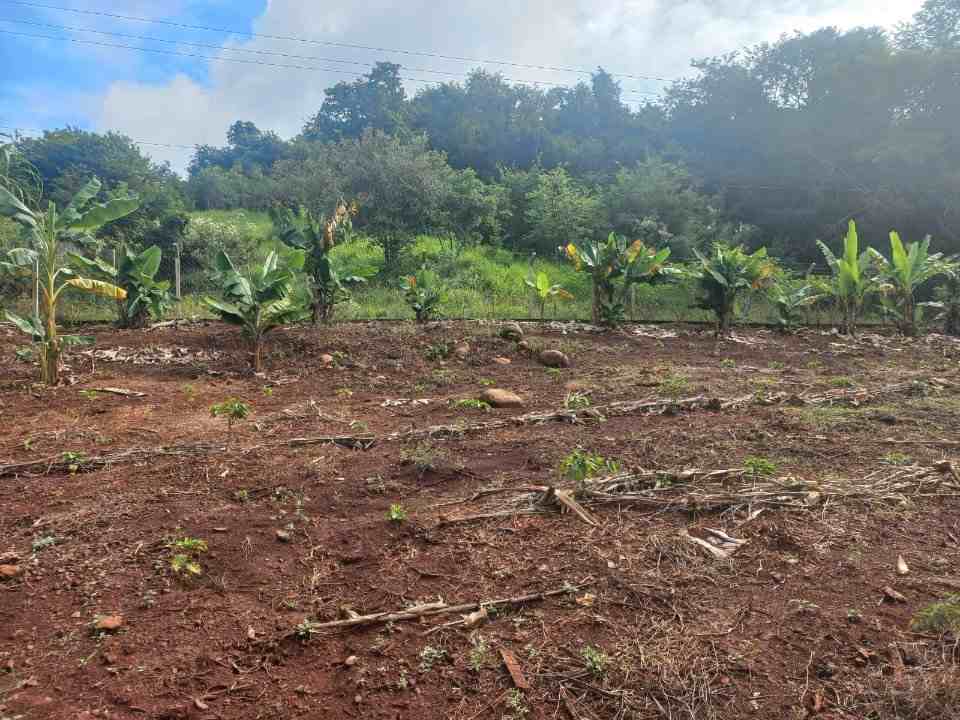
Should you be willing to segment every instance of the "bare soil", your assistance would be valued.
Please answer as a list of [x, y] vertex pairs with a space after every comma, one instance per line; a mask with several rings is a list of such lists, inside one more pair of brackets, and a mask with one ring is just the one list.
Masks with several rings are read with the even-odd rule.
[[[525, 326], [530, 351], [498, 337], [494, 325], [455, 323], [424, 327], [377, 323], [283, 330], [272, 337], [265, 376], [251, 376], [237, 331], [212, 323], [129, 333], [96, 326], [96, 353], [68, 356], [70, 382], [54, 390], [33, 385], [36, 368], [13, 354], [21, 338], [0, 325], [0, 564], [15, 568], [0, 584], [0, 718], [228, 719], [357, 718], [572, 718], [908, 718], [934, 720], [960, 717], [959, 649], [954, 635], [912, 631], [914, 613], [960, 588], [960, 478], [945, 463], [960, 455], [960, 343], [935, 335], [913, 341], [870, 334], [854, 340], [812, 330], [793, 336], [748, 329], [721, 343], [699, 329], [680, 327], [598, 334], [580, 326]], [[663, 470], [665, 481], [644, 489], [665, 503], [583, 503], [594, 525], [552, 506], [537, 505], [531, 486], [575, 487], [556, 475], [560, 461], [578, 447], [601, 455], [627, 470]], [[452, 606], [559, 590], [569, 591], [540, 600], [498, 606], [472, 628], [457, 614], [315, 632], [313, 624], [442, 601]], [[643, 413], [579, 413], [575, 422], [509, 423], [472, 433], [466, 426], [562, 409], [570, 391], [583, 392], [594, 409], [617, 401], [719, 398], [738, 402], [664, 405]], [[801, 481], [807, 500], [763, 505], [740, 501], [707, 509], [684, 498], [750, 486], [766, 469], [787, 488]], [[848, 497], [815, 487], [898, 476], [943, 476], [934, 486]], [[517, 392], [525, 408], [483, 410], [454, 407], [449, 400], [479, 397], [488, 386]], [[173, 571], [171, 543], [187, 537], [206, 541], [198, 576]], [[748, 542], [728, 558], [719, 558], [678, 533], [704, 538], [708, 527]], [[231, 429], [209, 407], [232, 396], [245, 400], [254, 412]], [[549, 372], [535, 358], [542, 348], [560, 349], [573, 367]], [[681, 471], [747, 468], [726, 475], [670, 484]], [[512, 652], [528, 689], [517, 690], [500, 652]], [[386, 438], [439, 425], [467, 428], [458, 433]], [[898, 382], [915, 386], [876, 396], [871, 391]], [[470, 344], [465, 357], [440, 357], [459, 343]], [[350, 436], [358, 442], [320, 443], [323, 436]]]

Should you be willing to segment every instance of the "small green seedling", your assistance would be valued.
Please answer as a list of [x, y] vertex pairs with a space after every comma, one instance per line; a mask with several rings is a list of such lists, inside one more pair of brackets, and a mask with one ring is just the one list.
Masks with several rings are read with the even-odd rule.
[[555, 382], [558, 382], [562, 379], [563, 373], [561, 368], [554, 368], [546, 368], [545, 372], [548, 377]]
[[677, 373], [671, 373], [662, 379], [658, 387], [659, 392], [675, 400], [687, 391], [690, 383], [689, 378], [685, 375]]
[[387, 519], [391, 522], [398, 524], [405, 522], [408, 518], [408, 514], [407, 511], [402, 504], [394, 503], [390, 507], [387, 513]]
[[212, 417], [226, 418], [228, 425], [228, 433], [232, 435], [232, 429], [235, 422], [248, 418], [252, 408], [246, 403], [236, 398], [230, 398], [220, 403], [212, 405], [210, 411]]
[[492, 387], [497, 383], [493, 380], [488, 378], [483, 378], [478, 381], [478, 384], [484, 387]]
[[607, 666], [609, 662], [609, 657], [598, 648], [592, 646], [588, 646], [582, 649], [581, 654], [587, 669], [594, 675], [598, 677], [603, 675], [606, 671]]
[[580, 392], [569, 392], [564, 399], [564, 407], [569, 410], [576, 410], [589, 408], [592, 405], [588, 394]]
[[85, 453], [77, 451], [66, 451], [62, 453], [62, 459], [64, 463], [68, 465], [68, 472], [71, 474], [76, 474], [80, 470], [87, 459]]
[[897, 466], [909, 466], [914, 462], [911, 457], [902, 453], [893, 451], [886, 454], [882, 457], [882, 460], [885, 464]]
[[100, 393], [95, 390], [87, 389], [79, 390], [79, 394], [85, 399], [91, 401], [96, 401], [100, 397]]
[[730, 358], [726, 358], [721, 361], [720, 366], [723, 369], [728, 370], [736, 368], [736, 361]]
[[472, 671], [478, 673], [490, 663], [489, 644], [479, 633], [475, 633], [470, 637], [471, 647], [468, 658], [468, 664]]
[[843, 389], [853, 388], [855, 386], [855, 382], [851, 378], [844, 376], [829, 378], [829, 384], [833, 387]]
[[274, 390], [273, 392], [273, 387], [269, 386], [264, 386], [262, 389], [262, 393], [266, 398], [272, 397]]
[[920, 610], [913, 619], [911, 626], [914, 631], [918, 632], [942, 634], [948, 631], [956, 635], [960, 635], [960, 595], [949, 595], [939, 602], [934, 603]]
[[446, 360], [452, 355], [454, 348], [453, 344], [448, 342], [438, 342], [430, 345], [425, 349], [424, 354], [425, 359], [431, 361]]
[[478, 410], [484, 412], [490, 411], [492, 406], [487, 402], [483, 400], [471, 398], [465, 399], [451, 400], [450, 405], [452, 408], [457, 409]]
[[338, 398], [345, 399], [352, 397], [354, 393], [350, 388], [344, 387], [336, 389], [335, 393]]
[[619, 464], [600, 455], [578, 448], [564, 458], [558, 465], [558, 476], [562, 479], [577, 483], [581, 483], [590, 478], [618, 472], [620, 468]]
[[751, 475], [758, 476], [770, 476], [774, 474], [778, 468], [777, 464], [765, 457], [750, 456], [744, 459], [743, 464], [746, 469]]
[[419, 654], [421, 660], [419, 668], [422, 673], [430, 672], [435, 664], [446, 660], [448, 655], [445, 649], [428, 645], [423, 648]]
[[208, 551], [208, 546], [205, 540], [189, 537], [185, 537], [171, 542], [167, 546], [171, 553], [170, 566], [173, 572], [179, 576], [186, 577], [199, 577], [203, 572], [203, 568], [200, 562], [199, 557]]
[[304, 641], [309, 641], [318, 630], [316, 623], [308, 619], [305, 619], [295, 627], [295, 633], [298, 638]]
[[517, 688], [513, 688], [508, 693], [505, 700], [505, 704], [511, 711], [510, 715], [504, 716], [504, 720], [523, 720], [529, 713], [529, 709], [526, 705], [522, 691]]

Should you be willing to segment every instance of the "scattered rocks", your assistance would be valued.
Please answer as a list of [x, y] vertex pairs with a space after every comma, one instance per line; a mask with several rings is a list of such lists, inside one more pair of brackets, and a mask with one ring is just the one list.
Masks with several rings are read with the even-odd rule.
[[513, 362], [509, 358], [501, 357], [497, 357], [492, 361], [496, 364], [501, 365], [509, 365]]
[[94, 629], [98, 632], [115, 632], [123, 626], [125, 621], [122, 615], [112, 615], [108, 616], [104, 616], [97, 619], [94, 625]]
[[291, 535], [288, 531], [282, 530], [277, 530], [275, 534], [278, 541], [284, 543], [290, 543], [292, 539]]
[[570, 360], [566, 354], [558, 350], [551, 349], [542, 351], [537, 360], [544, 366], [552, 368], [567, 368], [571, 366]]
[[23, 573], [23, 568], [17, 565], [8, 565], [0, 565], [0, 580], [11, 580], [21, 576]]
[[523, 337], [523, 331], [519, 324], [515, 322], [511, 322], [500, 325], [499, 333], [500, 337], [512, 341], [519, 342]]
[[503, 408], [510, 408], [523, 407], [525, 403], [521, 397], [513, 392], [502, 389], [495, 388], [491, 388], [484, 391], [482, 395], [482, 399], [494, 407]]

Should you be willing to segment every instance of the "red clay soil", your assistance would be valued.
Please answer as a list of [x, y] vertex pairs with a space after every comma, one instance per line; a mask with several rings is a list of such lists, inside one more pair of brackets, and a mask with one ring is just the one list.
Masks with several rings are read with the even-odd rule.
[[[235, 330], [212, 323], [129, 333], [96, 326], [96, 350], [67, 357], [69, 383], [54, 389], [33, 385], [36, 368], [13, 353], [22, 339], [0, 325], [0, 567], [0, 682], [0, 719], [59, 719], [526, 718], [830, 718], [960, 718], [957, 637], [911, 626], [916, 612], [960, 589], [960, 480], [946, 463], [960, 456], [960, 343], [937, 335], [914, 341], [870, 335], [853, 340], [811, 330], [792, 337], [752, 329], [720, 343], [703, 331], [680, 327], [598, 334], [578, 326], [525, 326], [530, 349], [499, 339], [493, 325], [458, 323], [421, 327], [397, 323], [289, 329], [272, 336], [266, 375], [249, 374], [245, 348]], [[558, 463], [578, 447], [600, 455], [627, 470], [663, 470], [665, 505], [585, 504], [593, 524], [537, 503], [530, 486], [574, 487], [557, 476]], [[827, 488], [788, 508], [736, 502], [706, 511], [683, 497], [770, 482], [763, 474], [810, 489], [924, 476], [942, 479], [848, 497]], [[469, 425], [561, 409], [574, 391], [596, 408], [627, 399], [740, 398], [736, 404], [665, 405], [646, 414], [580, 413], [582, 421], [509, 424], [472, 432]], [[440, 601], [456, 605], [555, 591], [567, 591], [541, 600], [496, 606], [474, 626], [459, 613], [330, 630], [316, 624]], [[456, 408], [450, 400], [478, 398], [491, 385], [521, 394], [524, 409]], [[724, 560], [678, 533], [704, 537], [704, 528], [718, 529], [748, 542]], [[671, 488], [671, 472], [752, 467], [753, 471]], [[230, 397], [242, 398], [254, 411], [231, 429], [209, 407]], [[549, 372], [535, 358], [543, 347], [565, 351], [574, 366]], [[389, 440], [387, 435], [457, 424], [464, 432]], [[352, 436], [358, 446], [299, 442], [323, 436]], [[171, 547], [184, 537], [206, 541], [205, 554]], [[171, 566], [177, 553], [199, 564], [197, 575]], [[517, 678], [507, 672], [501, 650], [516, 658]], [[913, 384], [880, 396], [871, 391], [906, 381]], [[809, 401], [826, 393], [837, 402]]]

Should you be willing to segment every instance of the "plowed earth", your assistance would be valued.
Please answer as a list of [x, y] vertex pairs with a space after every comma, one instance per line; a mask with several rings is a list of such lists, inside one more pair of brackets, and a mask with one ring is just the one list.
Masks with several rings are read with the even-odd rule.
[[[31, 385], [36, 368], [13, 355], [21, 338], [0, 325], [0, 561], [13, 577], [0, 580], [0, 719], [483, 718], [925, 718], [960, 718], [957, 639], [949, 633], [915, 632], [910, 621], [920, 609], [960, 589], [960, 478], [943, 462], [960, 459], [960, 343], [937, 335], [914, 341], [870, 335], [853, 340], [811, 330], [792, 337], [750, 329], [723, 343], [691, 327], [596, 334], [583, 327], [524, 326], [532, 351], [520, 351], [488, 325], [457, 323], [421, 328], [397, 323], [282, 330], [272, 337], [265, 376], [247, 373], [245, 350], [235, 330], [212, 324], [131, 333], [96, 327], [97, 354], [67, 357], [69, 383], [51, 390]], [[556, 473], [559, 462], [578, 447], [603, 456], [626, 470], [663, 471], [632, 489], [658, 502], [582, 502], [586, 519], [546, 502], [534, 486], [575, 487]], [[430, 603], [467, 604], [555, 591], [556, 596], [491, 606], [486, 618], [462, 620], [470, 611], [329, 630], [317, 624]], [[467, 427], [560, 408], [575, 390], [596, 409], [565, 420]], [[521, 394], [525, 408], [488, 410], [452, 407], [450, 400], [476, 398], [491, 385]], [[184, 537], [206, 541], [196, 577], [173, 571], [171, 543]], [[738, 402], [664, 405], [624, 414], [603, 411], [612, 401], [684, 399], [700, 396]], [[708, 527], [748, 542], [723, 559], [679, 533], [706, 537]], [[209, 407], [229, 397], [243, 398], [254, 411], [230, 429]], [[800, 491], [772, 502], [754, 502], [742, 493], [775, 480]], [[534, 355], [541, 348], [559, 348], [572, 359], [572, 368], [547, 372]], [[462, 431], [402, 436], [437, 425], [458, 425]], [[470, 345], [464, 357], [439, 358], [459, 342]], [[852, 498], [835, 489], [846, 484], [867, 489]], [[516, 659], [517, 678], [508, 673], [501, 650]], [[732, 473], [677, 478], [688, 469]], [[104, 387], [145, 394], [141, 397], [103, 392]], [[316, 439], [349, 435], [337, 445]], [[703, 502], [725, 492], [727, 503]]]

